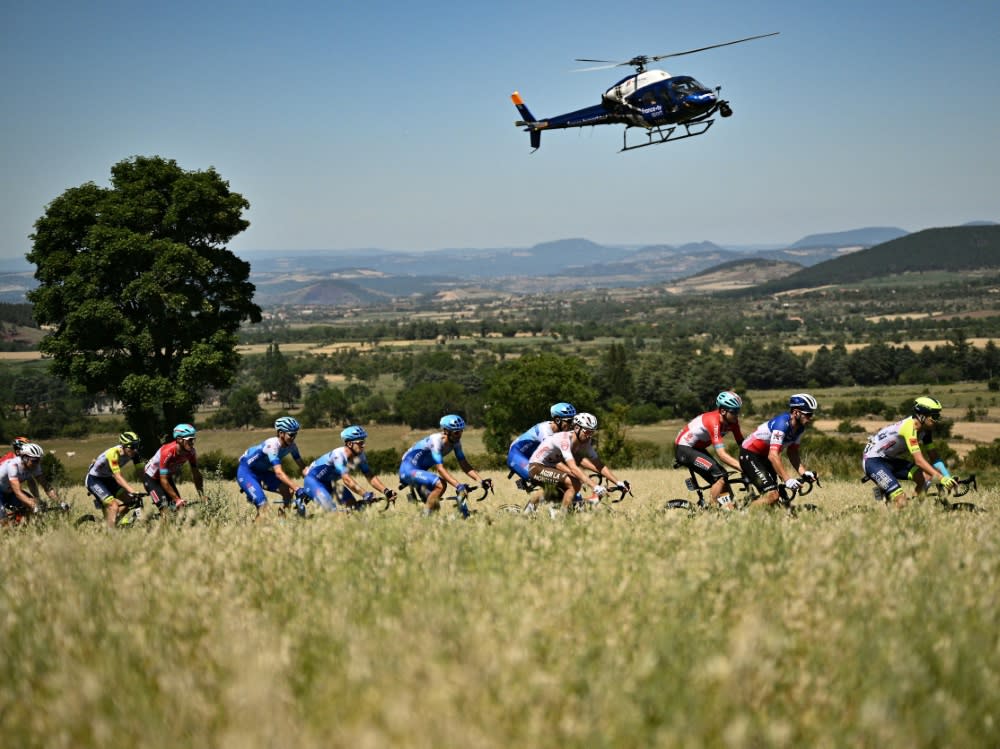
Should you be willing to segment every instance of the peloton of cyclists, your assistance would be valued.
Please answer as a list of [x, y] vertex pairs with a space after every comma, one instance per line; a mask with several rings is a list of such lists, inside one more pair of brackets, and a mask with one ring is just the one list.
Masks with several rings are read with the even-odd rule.
[[950, 490], [955, 484], [955, 480], [935, 450], [933, 443], [933, 429], [941, 420], [942, 404], [930, 396], [921, 396], [915, 400], [911, 415], [893, 424], [888, 425], [869, 437], [863, 452], [862, 466], [866, 476], [870, 477], [878, 486], [887, 500], [897, 508], [903, 508], [910, 499], [899, 483], [901, 479], [913, 480], [916, 485], [916, 494], [921, 494], [935, 481], [945, 488]]
[[[716, 397], [716, 409], [701, 414], [688, 422], [675, 439], [675, 460], [681, 466], [687, 467], [709, 482], [711, 502], [727, 510], [734, 508], [731, 488], [727, 479], [727, 471], [719, 462], [740, 472], [741, 467], [738, 459], [726, 452], [724, 438], [727, 433], [732, 433], [738, 447], [744, 439], [738, 422], [743, 400], [734, 391], [723, 391]], [[707, 452], [709, 446], [714, 450], [715, 458]]]
[[[741, 444], [739, 463], [743, 473], [754, 485], [762, 495], [751, 502], [751, 506], [771, 506], [780, 500], [779, 484], [783, 483], [788, 490], [796, 491], [804, 480], [811, 481], [816, 479], [815, 473], [808, 471], [801, 461], [800, 444], [805, 429], [812, 420], [818, 405], [816, 399], [808, 393], [799, 393], [790, 396], [788, 410], [759, 425]], [[786, 468], [782, 459], [782, 454], [786, 449], [791, 471]]]

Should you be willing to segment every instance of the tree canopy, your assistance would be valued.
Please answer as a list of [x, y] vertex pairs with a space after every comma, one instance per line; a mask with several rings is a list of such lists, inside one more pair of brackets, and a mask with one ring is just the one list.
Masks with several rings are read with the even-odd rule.
[[37, 322], [53, 328], [39, 347], [52, 358], [52, 371], [88, 394], [107, 392], [123, 402], [130, 427], [151, 442], [177, 422], [190, 420], [207, 387], [226, 388], [237, 372], [236, 334], [242, 320], [259, 321], [262, 313], [252, 300], [255, 288], [248, 280], [251, 266], [228, 251], [226, 244], [250, 225], [241, 215], [250, 204], [213, 170], [185, 171], [172, 159], [136, 156], [113, 165], [109, 189], [90, 182], [67, 190], [50, 203], [35, 224], [32, 249], [25, 257], [36, 266], [37, 288], [28, 293]]

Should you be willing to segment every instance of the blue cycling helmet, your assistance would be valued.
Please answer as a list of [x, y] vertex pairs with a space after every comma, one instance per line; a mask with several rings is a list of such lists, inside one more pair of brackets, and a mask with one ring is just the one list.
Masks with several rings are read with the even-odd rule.
[[739, 411], [742, 407], [742, 400], [739, 395], [732, 391], [724, 391], [719, 393], [716, 399], [716, 403], [717, 407], [726, 409], [730, 411]]
[[798, 409], [807, 413], [812, 413], [816, 411], [818, 407], [816, 399], [808, 393], [799, 393], [791, 396], [789, 400], [789, 409]]
[[196, 430], [194, 426], [184, 423], [175, 426], [172, 433], [174, 439], [185, 439], [194, 438], [196, 434]]
[[365, 440], [368, 435], [366, 431], [362, 426], [352, 425], [344, 429], [340, 434], [341, 437], [344, 442], [359, 441]]
[[298, 432], [300, 428], [300, 424], [294, 417], [287, 416], [277, 418], [274, 424], [274, 427], [277, 431], [289, 434], [294, 434]]
[[571, 419], [578, 413], [572, 404], [565, 402], [560, 402], [551, 406], [550, 411], [550, 415], [552, 419]]
[[441, 418], [440, 423], [441, 428], [446, 431], [460, 431], [465, 429], [466, 425], [464, 420], [461, 416], [454, 414], [450, 414]]

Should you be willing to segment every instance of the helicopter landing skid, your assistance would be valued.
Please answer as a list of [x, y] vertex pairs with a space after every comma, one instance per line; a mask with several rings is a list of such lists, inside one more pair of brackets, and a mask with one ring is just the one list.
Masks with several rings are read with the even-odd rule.
[[[619, 153], [668, 142], [705, 134], [714, 123], [714, 119], [709, 119], [696, 122], [682, 123], [668, 127], [659, 126], [646, 129], [647, 141], [632, 145], [628, 144], [628, 131], [635, 126], [626, 126], [623, 135], [623, 147]], [[682, 133], [675, 134], [679, 127], [685, 128]]]

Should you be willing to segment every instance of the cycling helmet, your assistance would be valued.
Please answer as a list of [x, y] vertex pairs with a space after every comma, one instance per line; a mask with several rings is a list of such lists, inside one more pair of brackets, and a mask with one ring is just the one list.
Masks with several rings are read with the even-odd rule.
[[441, 418], [440, 423], [441, 428], [446, 431], [461, 431], [465, 429], [466, 425], [464, 420], [461, 416], [454, 414], [450, 414]]
[[189, 424], [177, 424], [173, 430], [173, 439], [187, 439], [194, 438], [196, 434], [196, 430], [195, 427]]
[[27, 443], [23, 446], [21, 456], [23, 457], [39, 459], [40, 460], [44, 454], [42, 447], [36, 443]]
[[716, 399], [716, 403], [717, 407], [726, 409], [730, 411], [739, 411], [742, 407], [742, 400], [739, 395], [732, 391], [724, 391], [719, 393]]
[[808, 393], [799, 393], [791, 396], [789, 400], [789, 408], [799, 410], [808, 413], [812, 413], [816, 411], [818, 406], [816, 399]]
[[295, 418], [287, 416], [277, 418], [274, 424], [274, 427], [277, 431], [289, 434], [296, 434], [300, 428], [300, 424]]
[[550, 415], [552, 419], [570, 419], [576, 416], [577, 412], [574, 406], [565, 402], [559, 402], [550, 407]]
[[936, 419], [940, 419], [942, 408], [942, 404], [935, 399], [927, 396], [917, 397], [913, 408], [914, 414], [922, 416], [930, 416]]
[[344, 442], [359, 441], [365, 440], [368, 436], [366, 431], [362, 426], [353, 425], [344, 429], [340, 434], [341, 438]]
[[119, 437], [119, 442], [122, 446], [130, 448], [137, 449], [140, 447], [141, 441], [138, 435], [134, 432], [130, 431], [125, 431]]
[[592, 431], [596, 431], [598, 427], [598, 422], [596, 417], [593, 414], [582, 412], [576, 415], [573, 420], [574, 427]]
[[30, 441], [27, 437], [16, 437], [12, 444], [12, 448], [15, 453], [20, 454], [21, 449]]

